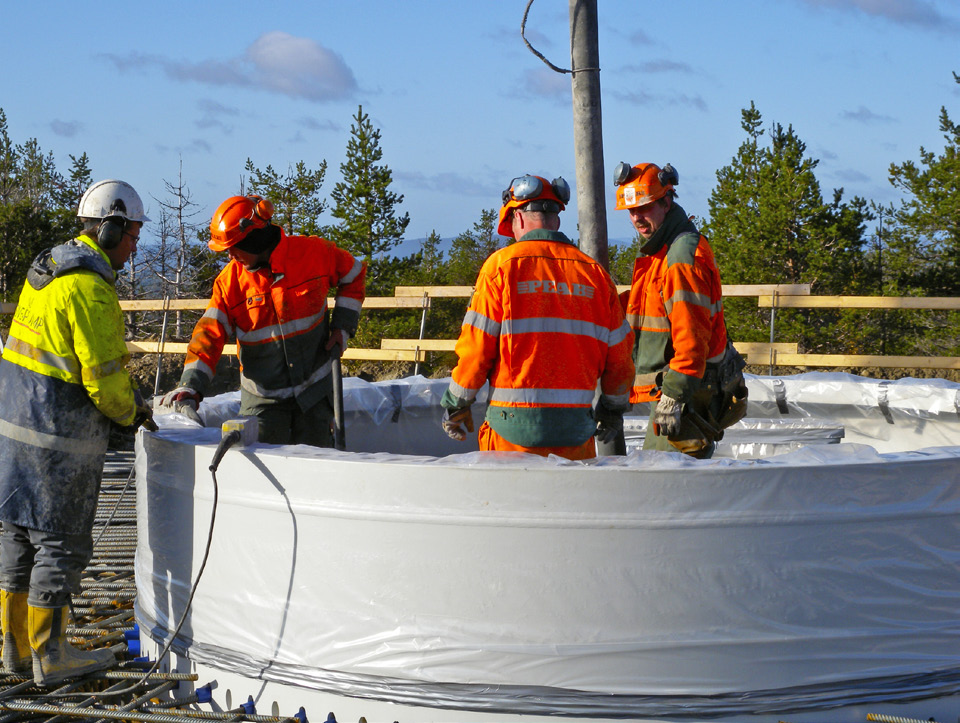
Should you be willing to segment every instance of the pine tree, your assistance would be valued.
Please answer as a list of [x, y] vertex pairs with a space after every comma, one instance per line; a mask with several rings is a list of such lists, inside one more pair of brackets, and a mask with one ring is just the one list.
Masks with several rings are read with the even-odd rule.
[[274, 205], [274, 215], [271, 221], [282, 228], [289, 235], [318, 235], [321, 231], [320, 217], [327, 207], [326, 200], [319, 197], [320, 189], [325, 179], [327, 164], [324, 159], [316, 170], [309, 171], [304, 161], [300, 161], [293, 167], [289, 167], [287, 172], [283, 177], [269, 165], [263, 171], [255, 166], [249, 157], [244, 168], [249, 175], [248, 189], [241, 192], [254, 194], [269, 199]]
[[[920, 147], [920, 160], [891, 165], [889, 169], [890, 183], [906, 195], [898, 208], [891, 208], [888, 216], [893, 222], [887, 236], [885, 270], [890, 292], [899, 295], [960, 296], [960, 125], [953, 123], [945, 106], [940, 111], [939, 126], [946, 143], [940, 155]], [[908, 353], [932, 355], [954, 355], [960, 352], [960, 312], [912, 312], [897, 331], [893, 353]], [[960, 85], [960, 75], [953, 73], [954, 81]]]
[[[835, 191], [832, 204], [824, 203], [815, 173], [818, 161], [806, 156], [806, 146], [792, 128], [773, 123], [767, 144], [763, 144], [762, 116], [753, 103], [742, 112], [742, 126], [748, 137], [730, 164], [717, 172], [718, 183], [709, 200], [710, 220], [703, 230], [711, 242], [724, 284], [810, 283], [817, 293], [855, 293], [856, 286], [866, 280], [862, 269], [862, 236], [867, 215], [865, 201], [856, 198], [849, 206], [842, 201], [842, 189]], [[840, 313], [811, 310], [777, 314], [777, 338], [797, 341], [807, 351], [839, 351], [843, 345], [854, 343]], [[724, 303], [730, 337], [739, 341], [760, 341], [770, 338], [766, 317], [746, 300], [729, 299]]]
[[368, 115], [358, 106], [346, 151], [346, 161], [340, 165], [342, 180], [336, 184], [331, 195], [334, 205], [331, 214], [341, 222], [328, 231], [330, 238], [356, 256], [371, 262], [384, 255], [399, 244], [410, 221], [409, 213], [397, 218], [396, 207], [403, 202], [403, 196], [391, 191], [392, 173], [388, 166], [379, 163], [383, 154], [380, 144], [381, 132], [373, 127]]
[[499, 217], [496, 209], [482, 210], [480, 220], [474, 224], [472, 230], [464, 232], [454, 238], [448, 257], [446, 283], [452, 285], [473, 285], [484, 262], [492, 253], [502, 247], [507, 239], [498, 235], [496, 231]]

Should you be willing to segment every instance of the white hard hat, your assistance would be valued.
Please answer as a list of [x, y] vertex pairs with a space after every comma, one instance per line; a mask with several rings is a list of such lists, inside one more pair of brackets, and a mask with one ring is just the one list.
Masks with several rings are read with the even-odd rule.
[[94, 183], [86, 190], [81, 199], [78, 210], [78, 217], [85, 218], [100, 219], [110, 217], [121, 217], [129, 221], [145, 223], [150, 220], [145, 214], [141, 198], [131, 185], [123, 181], [111, 179], [107, 179]]

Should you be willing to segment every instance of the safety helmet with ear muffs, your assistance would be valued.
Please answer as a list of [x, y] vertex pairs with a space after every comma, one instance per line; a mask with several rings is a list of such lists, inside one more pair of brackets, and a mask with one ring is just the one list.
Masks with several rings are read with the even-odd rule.
[[122, 239], [126, 222], [124, 218], [119, 216], [113, 216], [102, 219], [97, 231], [97, 242], [100, 247], [105, 250], [110, 250], [118, 246]]
[[97, 235], [97, 241], [101, 248], [108, 249], [116, 247], [121, 241], [126, 222], [146, 223], [150, 220], [145, 214], [141, 198], [129, 183], [113, 179], [107, 179], [93, 183], [84, 193], [80, 201], [77, 214], [78, 218], [101, 220]]
[[209, 249], [217, 252], [224, 251], [240, 242], [255, 229], [263, 229], [269, 226], [274, 210], [273, 204], [268, 200], [256, 195], [230, 197], [220, 204], [211, 218]]
[[531, 210], [546, 211], [557, 213], [564, 210], [570, 199], [571, 193], [569, 185], [562, 177], [558, 177], [549, 182], [543, 177], [528, 174], [513, 179], [507, 189], [502, 192], [502, 206], [499, 214], [498, 235], [513, 238], [512, 221], [512, 213], [515, 209], [527, 207]]
[[625, 210], [646, 205], [663, 197], [674, 190], [679, 181], [678, 172], [669, 162], [661, 168], [652, 163], [644, 163], [632, 166], [621, 161], [615, 168], [613, 181], [616, 187], [616, 210]]

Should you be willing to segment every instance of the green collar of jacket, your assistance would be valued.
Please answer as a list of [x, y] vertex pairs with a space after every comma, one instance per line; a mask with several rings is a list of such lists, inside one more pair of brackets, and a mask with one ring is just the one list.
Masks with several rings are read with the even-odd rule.
[[661, 225], [650, 238], [642, 242], [639, 249], [638, 258], [657, 254], [665, 245], [668, 249], [675, 238], [683, 233], [689, 232], [699, 234], [697, 228], [687, 216], [683, 208], [673, 201]]
[[561, 232], [544, 229], [534, 229], [523, 235], [517, 242], [536, 241], [552, 241], [566, 243], [575, 246], [577, 245]]

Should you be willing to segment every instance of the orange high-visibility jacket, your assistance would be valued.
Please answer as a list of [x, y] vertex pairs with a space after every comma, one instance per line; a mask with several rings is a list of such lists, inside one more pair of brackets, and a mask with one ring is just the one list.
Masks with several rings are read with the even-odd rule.
[[649, 240], [656, 250], [636, 258], [630, 291], [623, 295], [627, 319], [634, 332], [634, 357], [636, 375], [630, 397], [630, 403], [649, 401], [659, 398], [660, 392], [655, 383], [658, 372], [663, 372], [662, 393], [685, 402], [699, 387], [708, 363], [717, 363], [722, 360], [728, 342], [723, 313], [720, 276], [709, 244], [679, 206], [674, 203], [656, 234]]
[[524, 446], [554, 446], [582, 444], [596, 431], [591, 409], [598, 380], [605, 405], [612, 409], [625, 409], [634, 372], [631, 356], [632, 340], [612, 279], [601, 265], [578, 249], [561, 233], [538, 229], [525, 234], [521, 240], [490, 255], [480, 271], [456, 347], [459, 360], [442, 404], [449, 409], [470, 405], [488, 378], [491, 385], [486, 421], [509, 442]]
[[235, 335], [241, 367], [241, 390], [262, 399], [295, 399], [302, 409], [307, 410], [332, 392], [330, 354], [324, 347], [328, 338], [328, 291], [336, 288], [336, 304], [329, 325], [354, 336], [365, 292], [365, 265], [330, 241], [317, 237], [287, 236], [281, 232], [281, 240], [270, 256], [268, 268], [251, 272], [232, 259], [216, 278], [208, 307], [194, 329], [180, 383], [203, 394], [211, 379], [227, 339]]

